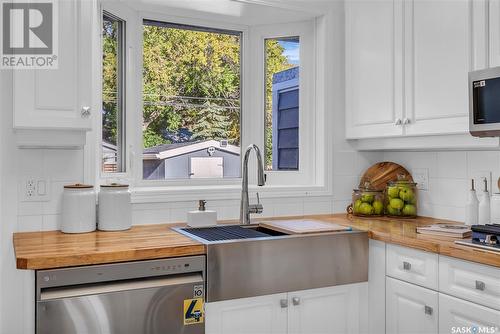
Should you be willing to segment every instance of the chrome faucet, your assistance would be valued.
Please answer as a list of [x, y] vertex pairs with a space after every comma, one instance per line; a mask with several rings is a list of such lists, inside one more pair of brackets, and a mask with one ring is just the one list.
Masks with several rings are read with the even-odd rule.
[[245, 152], [243, 163], [242, 189], [240, 207], [240, 224], [250, 224], [250, 214], [259, 214], [263, 212], [263, 207], [260, 202], [259, 195], [257, 192], [257, 204], [249, 205], [248, 186], [248, 162], [250, 153], [253, 149], [255, 152], [257, 157], [258, 171], [258, 186], [265, 186], [265, 177], [261, 153], [257, 145], [253, 144], [249, 145]]

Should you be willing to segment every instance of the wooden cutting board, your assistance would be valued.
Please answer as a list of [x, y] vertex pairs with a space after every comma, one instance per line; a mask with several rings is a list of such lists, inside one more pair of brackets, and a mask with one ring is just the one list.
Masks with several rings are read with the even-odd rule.
[[360, 180], [359, 187], [364, 187], [366, 182], [369, 182], [371, 186], [374, 190], [385, 190], [388, 181], [398, 181], [398, 175], [402, 175], [406, 176], [407, 181], [413, 182], [413, 179], [410, 173], [402, 166], [396, 163], [392, 162], [380, 162], [373, 165], [367, 169]]
[[351, 228], [335, 224], [327, 223], [315, 220], [278, 220], [274, 221], [263, 221], [258, 224], [265, 228], [284, 233], [289, 234], [299, 234], [312, 233], [325, 232], [342, 231], [346, 231], [351, 230]]

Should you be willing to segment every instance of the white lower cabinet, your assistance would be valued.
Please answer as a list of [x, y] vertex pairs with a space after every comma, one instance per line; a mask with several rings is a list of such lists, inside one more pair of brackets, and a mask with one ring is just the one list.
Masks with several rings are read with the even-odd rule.
[[366, 283], [358, 283], [324, 288], [307, 290], [271, 295], [216, 302], [206, 304], [206, 334], [273, 334], [277, 333], [314, 334], [359, 333], [361, 320], [360, 304], [362, 300], [366, 300]]
[[469, 329], [477, 328], [477, 331], [471, 333], [497, 333], [500, 326], [500, 311], [489, 308], [460, 299], [439, 293], [439, 333], [459, 333], [462, 328], [466, 330]]
[[[238, 299], [209, 303], [205, 305], [206, 329], [206, 334], [212, 334], [283, 334], [287, 332], [287, 307], [288, 301], [286, 293]], [[283, 308], [281, 303], [286, 303]]]
[[418, 333], [427, 334], [438, 333], [438, 292], [395, 279], [387, 277], [386, 282], [386, 332], [393, 334]]

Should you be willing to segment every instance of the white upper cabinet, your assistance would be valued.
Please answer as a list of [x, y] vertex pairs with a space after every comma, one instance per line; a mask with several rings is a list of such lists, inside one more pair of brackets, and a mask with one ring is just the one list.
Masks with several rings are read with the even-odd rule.
[[488, 23], [489, 21], [489, 34], [488, 38], [489, 42], [489, 66], [492, 67], [500, 66], [500, 0], [488, 0], [489, 9], [488, 7], [489, 18]]
[[346, 8], [346, 138], [363, 138], [402, 135], [402, 126], [396, 125], [402, 121], [403, 104], [402, 87], [402, 24], [403, 4], [400, 0], [390, 1], [346, 1]]
[[471, 34], [472, 0], [436, 1], [414, 0], [405, 3], [405, 72], [406, 122], [405, 131], [407, 135], [445, 134], [450, 133], [468, 133], [468, 73], [472, 68], [472, 38]]
[[50, 129], [73, 130], [90, 130], [92, 116], [99, 112], [90, 108], [92, 104], [92, 62], [93, 52], [92, 37], [99, 21], [94, 19], [97, 11], [95, 1], [80, 1], [58, 1], [58, 26], [56, 30], [58, 34], [58, 69], [24, 70], [15, 70], [13, 77], [14, 97], [14, 127], [18, 129]]
[[[406, 0], [382, 1], [346, 1], [346, 137], [352, 139], [438, 135], [468, 134], [468, 72], [486, 66], [488, 42], [487, 31], [487, 6], [485, 1], [461, 0]], [[497, 10], [500, 21], [500, 0], [495, 0], [489, 6]], [[500, 46], [497, 47], [498, 61], [500, 65]], [[496, 32], [500, 38], [500, 29]]]

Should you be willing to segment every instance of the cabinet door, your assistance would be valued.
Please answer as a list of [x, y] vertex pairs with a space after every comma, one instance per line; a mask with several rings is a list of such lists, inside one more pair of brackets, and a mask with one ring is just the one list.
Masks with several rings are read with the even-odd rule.
[[453, 328], [461, 327], [483, 329], [483, 331], [474, 330], [470, 331], [473, 333], [495, 333], [496, 330], [484, 331], [487, 328], [497, 328], [500, 323], [500, 311], [495, 310], [476, 304], [469, 302], [440, 293], [439, 296], [439, 333], [454, 333]]
[[289, 301], [288, 333], [293, 334], [332, 334], [337, 333], [341, 334], [356, 333], [360, 333], [360, 299], [362, 295], [365, 302], [368, 297], [364, 295], [367, 283], [360, 283], [308, 290], [288, 293]]
[[442, 134], [453, 133], [468, 133], [468, 73], [472, 68], [473, 61], [472, 56], [472, 0], [458, 0], [454, 1], [440, 0], [432, 1], [414, 0], [406, 3], [405, 10], [405, 97], [406, 113], [405, 118], [409, 123], [405, 125], [405, 134], [410, 135]]
[[402, 82], [402, 73], [403, 69], [402, 58], [402, 26], [403, 2], [398, 0], [384, 0], [380, 1], [346, 1], [346, 138], [363, 138], [384, 137], [402, 135], [402, 126], [395, 124], [397, 120], [401, 120], [403, 103]]
[[438, 332], [438, 294], [437, 292], [395, 279], [387, 277], [386, 284], [386, 332], [395, 334], [416, 333], [421, 333], [430, 334]]
[[82, 115], [82, 107], [91, 106], [92, 52], [92, 37], [97, 26], [95, 1], [77, 0], [79, 1], [58, 1], [58, 26], [57, 30], [58, 38], [58, 69], [22, 70], [16, 70], [13, 77], [14, 95], [14, 128], [75, 129], [85, 130], [91, 127], [90, 116]]
[[[287, 331], [287, 313], [288, 309], [287, 300], [287, 293], [272, 295], [238, 299], [209, 303], [205, 304], [206, 324], [206, 334], [212, 334], [285, 334]], [[282, 302], [286, 304], [281, 305]]]

